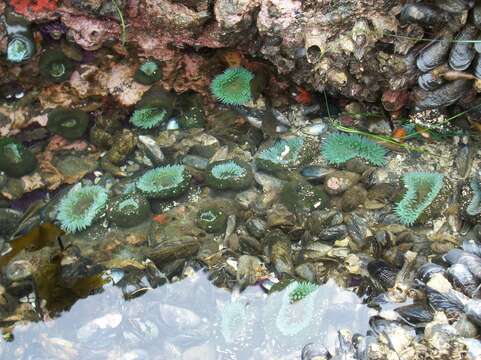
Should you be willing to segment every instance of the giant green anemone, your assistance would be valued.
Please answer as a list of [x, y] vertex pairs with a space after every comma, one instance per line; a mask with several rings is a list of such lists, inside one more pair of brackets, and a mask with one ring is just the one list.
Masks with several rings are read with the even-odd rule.
[[256, 164], [259, 169], [267, 171], [275, 171], [294, 167], [300, 163], [304, 145], [304, 139], [300, 137], [293, 137], [295, 138], [281, 139], [276, 140], [274, 144], [260, 152], [256, 159]]
[[74, 66], [71, 60], [65, 56], [65, 54], [60, 50], [54, 49], [52, 50], [47, 50], [44, 52], [42, 54], [39, 61], [39, 70], [43, 77], [53, 82], [59, 83], [68, 80], [70, 76], [74, 69]]
[[246, 69], [241, 67], [231, 68], [224, 71], [224, 73], [217, 75], [213, 80], [211, 84], [211, 90], [214, 97], [221, 102], [228, 105], [241, 105], [250, 101], [252, 97], [250, 83], [254, 76], [251, 72]]
[[80, 110], [75, 110], [58, 107], [50, 112], [48, 115], [48, 119], [47, 128], [52, 132], [60, 135], [69, 140], [75, 140], [82, 137], [88, 125], [88, 114]]
[[21, 32], [10, 35], [7, 46], [7, 60], [14, 63], [21, 63], [31, 59], [35, 52], [35, 44], [32, 37], [27, 33]]
[[172, 113], [175, 100], [173, 95], [159, 87], [154, 86], [145, 93], [136, 105], [136, 109], [133, 113], [129, 121], [135, 126], [142, 129], [151, 129], [158, 126], [166, 121]]
[[37, 162], [34, 154], [30, 150], [26, 148], [19, 142], [11, 138], [2, 138], [0, 141], [0, 171], [4, 171], [8, 176], [17, 177], [21, 177], [30, 173], [36, 168]]
[[143, 194], [149, 198], [166, 199], [175, 198], [185, 193], [188, 189], [190, 182], [191, 176], [183, 165], [166, 165], [148, 171], [137, 180], [137, 187]]
[[57, 219], [60, 223], [61, 228], [68, 233], [73, 233], [82, 231], [91, 226], [102, 213], [106, 206], [108, 198], [108, 193], [103, 187], [95, 185], [82, 187], [80, 183], [71, 189], [61, 200], [58, 207]]
[[150, 85], [161, 79], [162, 74], [162, 69], [161, 64], [158, 60], [154, 59], [148, 59], [141, 64], [134, 75], [134, 80], [139, 83], [146, 85]]
[[206, 170], [207, 174], [205, 181], [209, 187], [220, 190], [243, 190], [249, 187], [253, 179], [253, 175], [250, 166], [243, 161], [231, 159], [233, 160], [226, 160], [214, 162], [209, 165]]
[[167, 117], [167, 111], [161, 108], [153, 108], [145, 108], [139, 109], [134, 111], [130, 119], [130, 121], [133, 125], [142, 129], [151, 129], [161, 124], [165, 121]]
[[327, 161], [332, 164], [341, 164], [353, 158], [358, 157], [362, 158], [377, 166], [381, 166], [385, 164], [386, 160], [385, 159], [386, 151], [384, 147], [362, 136], [355, 134], [351, 134], [331, 133], [325, 140], [322, 145], [322, 154]]
[[440, 192], [443, 185], [444, 176], [440, 173], [420, 172], [412, 172], [404, 175], [403, 177], [403, 181], [406, 191], [402, 199], [397, 205], [395, 211], [402, 224], [410, 226], [414, 224], [425, 210], [431, 205]]

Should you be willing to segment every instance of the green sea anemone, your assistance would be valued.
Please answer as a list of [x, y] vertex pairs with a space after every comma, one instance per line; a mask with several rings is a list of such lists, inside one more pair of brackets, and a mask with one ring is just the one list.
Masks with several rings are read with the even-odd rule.
[[304, 282], [295, 282], [296, 286], [289, 294], [290, 299], [291, 303], [293, 303], [301, 300], [305, 298], [309, 295], [314, 292], [318, 289], [318, 285], [315, 284], [307, 281], [302, 281]]
[[32, 172], [36, 168], [37, 162], [33, 153], [22, 145], [21, 143], [11, 138], [2, 138], [0, 141], [0, 171], [4, 171], [9, 176], [19, 178]]
[[386, 152], [385, 148], [374, 142], [362, 136], [355, 134], [350, 134], [333, 133], [326, 138], [322, 145], [322, 154], [330, 164], [341, 164], [353, 158], [358, 157], [362, 158], [377, 166], [383, 166], [386, 162], [385, 158]]
[[60, 107], [51, 111], [48, 115], [48, 119], [47, 128], [53, 133], [60, 135], [69, 140], [75, 140], [80, 138], [84, 134], [88, 124], [88, 114], [80, 110], [74, 110]]
[[87, 228], [101, 215], [107, 203], [108, 198], [108, 194], [106, 190], [100, 186], [86, 186], [82, 187], [80, 183], [71, 189], [61, 200], [58, 207], [57, 219], [60, 223], [61, 228], [68, 233], [73, 233], [85, 230]]
[[148, 171], [137, 180], [137, 187], [143, 194], [149, 198], [166, 199], [175, 198], [185, 193], [188, 189], [190, 182], [191, 176], [187, 171], [183, 165], [168, 165], [160, 167]]
[[142, 129], [151, 129], [161, 124], [165, 121], [167, 117], [167, 111], [161, 108], [143, 108], [134, 111], [130, 119], [130, 121], [133, 125]]
[[207, 174], [205, 181], [209, 187], [219, 190], [243, 190], [249, 187], [253, 179], [253, 175], [249, 165], [243, 161], [231, 159], [233, 160], [226, 160], [214, 162], [209, 165], [206, 170]]
[[481, 214], [481, 184], [480, 180], [476, 178], [472, 178], [470, 181], [470, 187], [473, 195], [466, 209], [467, 214], [471, 216], [475, 216]]
[[127, 194], [121, 195], [113, 199], [109, 205], [107, 211], [108, 218], [111, 222], [120, 227], [126, 228], [135, 226], [147, 220], [151, 213], [149, 201], [143, 195], [136, 193], [129, 193]]
[[246, 305], [239, 301], [233, 302], [225, 305], [221, 313], [220, 328], [221, 333], [226, 343], [236, 343], [240, 342], [245, 343], [246, 339], [251, 331], [249, 324], [252, 320], [252, 316], [248, 313]]
[[60, 50], [46, 50], [41, 56], [39, 62], [39, 70], [43, 77], [53, 82], [59, 83], [68, 80], [70, 76], [74, 69], [74, 66], [71, 60], [66, 57], [64, 53]]
[[220, 233], [224, 231], [226, 224], [227, 220], [227, 216], [221, 209], [213, 208], [208, 208], [200, 211], [197, 216], [197, 226], [209, 233]]
[[139, 83], [146, 85], [150, 85], [161, 79], [162, 73], [162, 69], [160, 61], [153, 59], [148, 59], [141, 64], [134, 75], [134, 80]]
[[27, 61], [32, 58], [35, 52], [35, 44], [32, 37], [26, 33], [21, 32], [12, 34], [9, 40], [7, 47], [7, 60], [13, 63], [21, 63]]
[[328, 195], [324, 192], [308, 183], [297, 181], [291, 181], [286, 183], [282, 189], [280, 195], [280, 200], [289, 210], [298, 214], [304, 214], [316, 210], [321, 210], [327, 207], [330, 201]]
[[301, 157], [304, 145], [304, 139], [300, 137], [293, 138], [276, 140], [274, 144], [260, 152], [256, 159], [256, 164], [259, 169], [267, 171], [277, 171], [297, 166], [301, 161]]
[[444, 177], [441, 173], [418, 172], [412, 172], [404, 175], [403, 177], [403, 181], [406, 191], [401, 201], [397, 205], [395, 211], [402, 224], [410, 226], [413, 225], [423, 212], [431, 205], [443, 186], [443, 181]]
[[254, 76], [251, 72], [246, 69], [241, 67], [231, 68], [226, 70], [221, 74], [216, 76], [211, 83], [211, 90], [214, 97], [222, 103], [229, 105], [241, 105], [250, 101], [252, 97], [250, 83]]

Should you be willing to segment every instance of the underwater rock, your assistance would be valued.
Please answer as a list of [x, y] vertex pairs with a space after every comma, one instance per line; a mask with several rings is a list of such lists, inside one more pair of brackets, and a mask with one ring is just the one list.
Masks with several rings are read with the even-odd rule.
[[349, 212], [354, 210], [360, 206], [364, 205], [367, 199], [367, 191], [362, 186], [356, 185], [347, 190], [342, 196], [341, 203], [342, 211]]
[[339, 195], [341, 194], [353, 186], [359, 181], [361, 177], [357, 174], [352, 172], [342, 171], [335, 171], [328, 174], [326, 177], [324, 184], [324, 190], [330, 195]]

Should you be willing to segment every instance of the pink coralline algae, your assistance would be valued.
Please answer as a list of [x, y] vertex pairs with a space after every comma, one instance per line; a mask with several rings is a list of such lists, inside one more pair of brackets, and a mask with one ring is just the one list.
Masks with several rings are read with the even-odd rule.
[[58, 0], [10, 0], [10, 4], [13, 8], [15, 12], [26, 16], [32, 13], [40, 13], [54, 11], [57, 7]]

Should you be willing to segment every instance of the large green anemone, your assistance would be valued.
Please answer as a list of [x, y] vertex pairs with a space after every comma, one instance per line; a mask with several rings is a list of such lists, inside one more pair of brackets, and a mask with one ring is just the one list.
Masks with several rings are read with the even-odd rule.
[[165, 121], [167, 117], [167, 113], [165, 109], [159, 108], [149, 107], [135, 110], [131, 116], [130, 121], [133, 125], [142, 129], [151, 129], [161, 124]]
[[102, 213], [106, 206], [108, 198], [108, 193], [103, 187], [95, 185], [82, 187], [80, 183], [71, 189], [61, 200], [58, 207], [57, 219], [60, 223], [61, 228], [68, 233], [73, 233], [85, 230], [87, 228], [93, 224], [96, 219], [102, 215]]
[[120, 227], [126, 228], [135, 226], [145, 221], [149, 218], [151, 213], [150, 209], [150, 205], [147, 199], [143, 195], [133, 192], [118, 196], [111, 201], [108, 207], [107, 214], [110, 221]]
[[249, 165], [243, 161], [231, 159], [233, 160], [226, 160], [214, 162], [209, 165], [206, 170], [207, 174], [205, 181], [209, 187], [220, 190], [243, 190], [249, 187], [253, 179], [253, 175]]
[[404, 175], [403, 177], [403, 181], [406, 191], [402, 199], [397, 205], [395, 211], [402, 224], [410, 226], [414, 224], [425, 210], [431, 205], [440, 192], [443, 185], [444, 176], [440, 173], [420, 172], [412, 172]]
[[362, 136], [355, 134], [351, 134], [331, 133], [325, 140], [322, 145], [322, 154], [327, 161], [332, 164], [341, 164], [353, 158], [358, 157], [362, 158], [377, 166], [383, 166], [386, 162], [385, 157], [386, 153], [386, 149], [380, 145]]
[[51, 111], [48, 115], [48, 119], [47, 128], [52, 132], [60, 135], [69, 140], [75, 140], [83, 136], [88, 125], [88, 114], [80, 110], [73, 110], [60, 107]]
[[39, 70], [43, 77], [53, 82], [59, 83], [68, 80], [70, 76], [74, 69], [74, 66], [71, 60], [65, 56], [65, 54], [60, 50], [55, 49], [53, 50], [46, 50], [41, 56], [39, 62]]
[[28, 33], [18, 32], [20, 33], [15, 33], [10, 36], [7, 47], [7, 60], [13, 63], [21, 63], [29, 60], [34, 55], [35, 51], [35, 44], [32, 37]]
[[146, 85], [150, 85], [161, 79], [162, 73], [162, 69], [160, 61], [153, 59], [148, 59], [141, 64], [134, 75], [134, 80], [139, 83]]
[[190, 182], [191, 176], [183, 165], [166, 165], [148, 171], [137, 180], [137, 187], [143, 194], [149, 198], [166, 199], [175, 198], [185, 193], [188, 189]]
[[251, 72], [246, 69], [241, 67], [231, 68], [224, 71], [224, 73], [217, 75], [213, 80], [211, 84], [211, 90], [214, 97], [221, 102], [228, 105], [241, 105], [250, 101], [252, 97], [250, 83], [254, 76]]
[[34, 154], [30, 150], [26, 148], [19, 142], [11, 138], [2, 138], [0, 141], [0, 171], [4, 171], [8, 176], [15, 177], [21, 177], [30, 173], [36, 168], [37, 162]]
[[304, 139], [300, 137], [294, 137], [296, 138], [280, 139], [276, 140], [274, 144], [260, 152], [256, 159], [256, 164], [259, 169], [267, 171], [274, 171], [294, 167], [298, 165], [300, 161], [301, 155], [304, 145]]
[[175, 99], [171, 93], [167, 92], [161, 88], [154, 85], [154, 86], [145, 93], [136, 105], [136, 109], [133, 113], [129, 121], [135, 126], [142, 129], [151, 129], [158, 126], [166, 121], [171, 115], [174, 107]]

